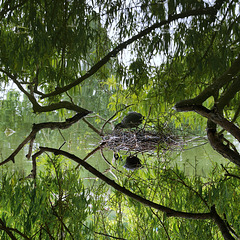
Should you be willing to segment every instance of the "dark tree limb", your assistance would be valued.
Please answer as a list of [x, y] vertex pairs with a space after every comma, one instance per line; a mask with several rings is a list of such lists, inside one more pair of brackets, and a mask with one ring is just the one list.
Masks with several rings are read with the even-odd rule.
[[13, 234], [9, 228], [7, 227], [2, 219], [0, 219], [0, 229], [5, 231], [10, 238], [10, 239], [14, 240], [18, 240], [17, 239]]
[[57, 149], [45, 147], [40, 147], [39, 153], [41, 154], [45, 152], [51, 152], [56, 155], [62, 155], [78, 163], [85, 168], [85, 169], [93, 174], [118, 191], [131, 198], [145, 205], [161, 211], [165, 213], [169, 217], [179, 217], [189, 219], [205, 219], [214, 220], [220, 229], [225, 240], [235, 240], [230, 233], [228, 228], [224, 221], [218, 214], [216, 211], [215, 206], [212, 206], [211, 211], [207, 213], [191, 213], [179, 211], [169, 208], [151, 201], [136, 194], [121, 186], [114, 181], [104, 175], [85, 161], [74, 155], [65, 151]]
[[216, 124], [220, 125], [221, 127], [230, 133], [240, 142], [240, 129], [233, 123], [222, 117], [221, 115], [214, 111], [212, 111], [200, 105], [201, 106], [195, 105], [189, 105], [181, 108], [185, 111], [193, 111], [208, 119], [207, 129], [207, 133], [208, 139], [213, 149], [220, 153], [223, 157], [227, 158], [232, 162], [238, 166], [240, 166], [240, 156], [238, 152], [237, 152], [235, 147], [232, 151], [232, 149], [230, 149], [229, 144], [224, 146], [223, 142], [223, 138], [218, 135], [216, 129]]
[[[42, 99], [45, 98], [52, 96], [56, 96], [57, 95], [65, 92], [76, 86], [94, 74], [111, 59], [111, 58], [116, 57], [117, 54], [124, 49], [129, 45], [145, 36], [154, 30], [159, 28], [170, 23], [179, 19], [181, 19], [193, 16], [208, 15], [215, 15], [217, 11], [217, 10], [221, 4], [218, 6], [216, 6], [199, 9], [191, 10], [181, 13], [175, 15], [169, 16], [167, 20], [164, 20], [158, 23], [153, 24], [153, 25], [143, 30], [131, 38], [121, 43], [111, 51], [104, 57], [98, 62], [94, 65], [90, 69], [86, 74], [77, 79], [73, 82], [61, 88], [59, 88], [54, 91], [47, 94], [42, 94], [41, 97]], [[218, 1], [222, 3], [224, 1]]]
[[150, 209], [153, 215], [154, 214], [157, 218], [158, 220], [161, 224], [166, 234], [168, 240], [172, 240], [171, 239], [169, 235], [168, 230], [164, 224], [164, 223], [160, 218], [157, 213], [154, 212], [152, 208], [150, 208]]
[[[220, 126], [227, 131], [233, 136], [240, 142], [240, 130], [234, 123], [229, 121], [223, 117], [223, 110], [226, 105], [231, 101], [240, 90], [240, 77], [236, 76], [240, 71], [240, 55], [239, 55], [228, 70], [203, 91], [196, 97], [192, 99], [184, 100], [179, 102], [175, 105], [175, 109], [179, 112], [188, 111], [193, 111], [204, 117], [208, 119], [207, 128], [207, 133], [208, 139], [213, 149], [220, 153], [223, 157], [227, 158], [232, 162], [238, 166], [240, 166], [240, 155], [236, 149], [233, 144], [232, 144], [223, 137], [223, 135], [217, 134], [216, 125]], [[202, 105], [205, 100], [212, 96], [214, 97], [219, 93], [221, 88], [226, 85], [227, 85], [225, 92], [217, 99], [215, 98], [215, 105], [211, 110], [207, 108]], [[223, 144], [224, 140], [227, 144]]]
[[240, 130], [235, 124], [231, 122], [226, 119], [216, 111], [215, 110], [217, 109], [210, 110], [205, 107], [201, 106], [203, 105], [199, 105], [191, 104], [193, 105], [187, 104], [189, 105], [182, 105], [181, 107], [181, 111], [193, 111], [210, 120], [216, 124], [217, 124], [230, 133], [240, 142]]
[[104, 175], [85, 161], [74, 155], [65, 151], [57, 149], [45, 147], [40, 147], [40, 151], [41, 153], [46, 152], [51, 152], [55, 154], [56, 155], [62, 155], [78, 163], [82, 166], [88, 171], [95, 175], [95, 176], [99, 178], [112, 187], [126, 195], [150, 207], [152, 207], [166, 213], [170, 216], [183, 217], [183, 218], [196, 219], [210, 219], [210, 213], [190, 213], [178, 211], [176, 211], [172, 209], [156, 203], [150, 201], [126, 189], [126, 188], [119, 185], [114, 181]]
[[203, 90], [199, 95], [194, 98], [181, 101], [175, 104], [175, 108], [177, 112], [188, 111], [183, 109], [185, 109], [185, 107], [195, 105], [202, 105], [202, 103], [210, 97], [215, 95], [223, 86], [231, 82], [236, 75], [237, 74], [240, 72], [240, 53], [237, 58], [232, 64], [230, 68], [217, 79], [208, 87]]
[[223, 175], [226, 176], [233, 177], [238, 179], [239, 180], [240, 180], [240, 176], [230, 173], [229, 172], [223, 165], [222, 163], [221, 165], [223, 169], [224, 169], [226, 173]]
[[65, 109], [72, 110], [79, 113], [85, 113], [89, 111], [85, 109], [80, 107], [79, 106], [67, 101], [59, 101], [61, 102], [51, 104], [47, 106], [42, 106], [36, 102], [34, 102], [36, 101], [32, 102], [33, 106], [33, 111], [36, 112], [49, 112], [60, 109]]
[[211, 214], [212, 218], [218, 226], [225, 240], [235, 240], [235, 238], [231, 235], [227, 225], [224, 221], [218, 214], [216, 211], [215, 206], [214, 204], [211, 208]]
[[223, 145], [223, 140], [216, 131], [216, 124], [214, 123], [210, 120], [208, 120], [207, 125], [207, 133], [208, 139], [213, 149], [215, 150], [223, 156], [223, 157], [228, 159], [235, 164], [240, 167], [240, 154], [235, 150], [229, 149], [231, 148], [227, 145]]
[[14, 164], [15, 160], [15, 157], [24, 146], [30, 141], [35, 138], [37, 133], [41, 130], [45, 128], [56, 129], [66, 129], [68, 128], [75, 123], [85, 116], [89, 113], [89, 111], [84, 113], [79, 113], [74, 116], [74, 117], [68, 119], [67, 118], [65, 122], [48, 122], [36, 124], [33, 124], [32, 130], [31, 132], [17, 148], [9, 157], [2, 162], [1, 161], [0, 166], [10, 161], [13, 161]]
[[226, 105], [228, 105], [231, 100], [232, 100], [236, 93], [240, 91], [240, 78], [239, 76], [235, 78], [232, 83], [222, 95], [218, 100], [215, 105], [220, 113], [222, 111]]
[[36, 135], [32, 137], [30, 141], [28, 154], [26, 155], [27, 159], [31, 159], [30, 158], [32, 154], [33, 145]]

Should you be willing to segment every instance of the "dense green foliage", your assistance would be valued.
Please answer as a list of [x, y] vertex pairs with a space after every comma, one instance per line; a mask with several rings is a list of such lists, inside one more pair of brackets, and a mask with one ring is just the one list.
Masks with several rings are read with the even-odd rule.
[[[240, 55], [239, 0], [202, 1], [174, 0], [115, 1], [105, 0], [82, 1], [76, 0], [1, 0], [0, 5], [0, 86], [7, 88], [12, 82], [19, 91], [10, 91], [0, 99], [0, 127], [18, 131], [22, 128], [25, 120], [19, 121], [23, 116], [30, 119], [34, 115], [34, 123], [56, 121], [49, 124], [36, 125], [40, 128], [28, 136], [25, 142], [6, 159], [2, 159], [1, 166], [15, 160], [15, 156], [29, 142], [28, 159], [32, 158], [32, 175], [34, 179], [25, 178], [16, 173], [10, 173], [3, 167], [0, 184], [0, 239], [188, 239], [234, 239], [235, 235], [240, 235], [239, 215], [239, 162], [240, 156], [236, 147], [223, 136], [227, 131], [240, 142], [240, 131], [238, 127], [240, 79], [239, 69]], [[56, 128], [63, 129], [75, 124], [73, 115], [84, 117], [92, 111], [110, 117], [110, 113], [125, 109], [130, 104], [134, 104], [131, 109], [141, 112], [146, 118], [148, 125], [158, 131], [162, 126], [172, 129], [181, 129], [183, 135], [187, 135], [185, 125], [196, 133], [207, 130], [208, 138], [213, 148], [232, 162], [226, 166], [215, 166], [206, 179], [197, 175], [187, 176], [171, 163], [172, 158], [171, 154], [160, 149], [150, 155], [144, 154], [144, 168], [131, 172], [124, 169], [120, 160], [111, 162], [105, 159], [109, 167], [105, 173], [112, 180], [104, 178], [90, 166], [78, 171], [65, 158], [47, 155], [35, 148], [34, 142], [37, 134], [42, 134], [43, 125], [52, 130]], [[95, 175], [92, 181], [86, 181], [81, 173], [87, 170]], [[90, 128], [102, 137], [106, 132], [100, 132], [89, 123]], [[190, 111], [183, 114], [176, 113], [172, 108], [175, 104], [177, 111]], [[53, 147], [54, 143], [45, 141], [48, 148]], [[67, 120], [59, 125], [59, 116]], [[180, 103], [187, 99], [191, 99], [185, 105]], [[46, 118], [46, 111], [52, 117]], [[61, 149], [54, 149], [55, 154]], [[27, 123], [30, 132], [32, 127]], [[191, 111], [199, 113], [195, 116]]]
[[[125, 239], [221, 239], [221, 235], [215, 224], [208, 220], [187, 220], [176, 218], [167, 218], [165, 214], [150, 208], [146, 207], [116, 191], [112, 191], [104, 184], [94, 181], [86, 185], [86, 180], [82, 180], [80, 172], [76, 172], [71, 164], [59, 158], [48, 158], [41, 162], [45, 167], [45, 171], [40, 173], [36, 181], [31, 179], [23, 179], [17, 174], [5, 174], [1, 176], [0, 192], [1, 196], [0, 201], [1, 205], [0, 212], [2, 221], [13, 234], [19, 239], [111, 239], [111, 236]], [[186, 177], [179, 170], [170, 168], [164, 163], [159, 164], [155, 163], [146, 169], [135, 172], [130, 175], [125, 172], [116, 172], [119, 184], [123, 184], [127, 188], [153, 201], [162, 203], [173, 208], [193, 212], [204, 212], [214, 203], [221, 215], [227, 214], [227, 219], [239, 234], [239, 209], [237, 203], [240, 196], [238, 179], [223, 177], [221, 168], [215, 167], [214, 177], [203, 179], [199, 177]], [[1, 239], [8, 239], [6, 231], [0, 231]]]

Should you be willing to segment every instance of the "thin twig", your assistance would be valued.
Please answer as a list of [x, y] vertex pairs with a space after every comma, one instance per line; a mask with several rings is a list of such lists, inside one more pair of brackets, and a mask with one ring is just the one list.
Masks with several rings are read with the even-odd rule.
[[240, 180], [240, 176], [233, 174], [229, 173], [229, 172], [223, 165], [222, 163], [221, 166], [225, 171], [226, 173], [223, 175], [236, 178]]
[[[91, 152], [87, 154], [83, 160], [84, 161], [85, 161], [95, 153], [99, 150], [103, 148], [105, 144], [104, 142], [102, 143], [97, 147], [91, 151]], [[75, 170], [79, 168], [80, 164], [78, 164], [75, 169]]]
[[131, 105], [128, 105], [121, 109], [115, 112], [103, 125], [101, 129], [101, 133], [103, 136], [103, 132], [104, 128], [108, 122], [109, 122], [120, 112], [124, 110], [133, 105], [134, 104], [129, 104]]

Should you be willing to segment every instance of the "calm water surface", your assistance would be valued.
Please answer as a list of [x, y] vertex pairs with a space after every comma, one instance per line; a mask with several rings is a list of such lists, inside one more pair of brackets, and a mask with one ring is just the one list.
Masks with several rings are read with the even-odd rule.
[[[19, 101], [19, 98], [16, 92], [9, 92], [8, 99], [1, 102], [2, 105], [0, 109], [0, 160], [3, 161], [11, 154], [31, 131], [32, 124], [37, 123], [51, 121], [64, 121], [65, 118], [60, 119], [58, 113], [44, 114], [36, 115], [31, 112], [31, 105], [28, 105], [28, 101]], [[99, 145], [101, 138], [88, 127], [83, 121], [79, 121], [78, 123], [65, 130], [61, 130], [61, 135], [58, 130], [43, 129], [37, 135], [34, 145], [34, 151], [36, 152], [39, 146], [46, 146], [55, 148], [59, 148], [64, 142], [65, 139], [66, 142], [62, 149], [83, 158], [90, 152]], [[184, 146], [184, 150], [178, 148], [171, 152], [171, 163], [173, 166], [177, 164], [186, 174], [193, 175], [207, 176], [208, 174], [216, 163], [224, 163], [228, 162], [224, 159], [209, 146], [209, 144], [202, 144], [208, 141], [199, 141], [195, 140]], [[10, 162], [0, 167], [0, 171], [13, 170], [17, 170], [21, 172], [25, 175], [29, 174], [32, 168], [32, 162], [25, 157], [28, 152], [28, 143], [18, 154], [15, 159], [15, 163]], [[103, 159], [98, 151], [87, 160], [89, 163], [93, 164], [96, 168], [102, 172], [109, 168], [108, 164]], [[108, 104], [104, 104], [99, 101], [95, 101], [102, 105], [96, 105], [96, 111], [108, 118], [110, 116], [104, 108]], [[111, 162], [113, 158], [113, 152], [111, 151], [104, 150], [104, 154], [108, 161]], [[100, 129], [101, 125], [97, 125], [95, 117], [88, 120], [95, 126]], [[85, 171], [83, 171], [84, 177], [94, 177]], [[93, 109], [89, 106], [83, 106], [88, 109]], [[163, 159], [169, 155], [167, 154], [162, 157]], [[148, 162], [147, 157], [146, 155], [145, 162]], [[168, 161], [170, 159], [164, 159]]]
[[[65, 138], [66, 142], [62, 149], [76, 155], [81, 158], [83, 158], [96, 147], [98, 146], [101, 139], [97, 134], [93, 133], [91, 129], [88, 128], [84, 122], [81, 121], [66, 130], [61, 131], [62, 135], [60, 134], [58, 130], [43, 129], [37, 136], [34, 145], [35, 152], [39, 146], [46, 146], [55, 148], [59, 148], [63, 143]], [[184, 145], [184, 150], [177, 148], [171, 153], [173, 160], [171, 160], [173, 165], [177, 164], [180, 168], [184, 170], [186, 174], [194, 174], [202, 176], [207, 176], [210, 170], [211, 170], [215, 163], [226, 163], [227, 161], [214, 151], [209, 144], [203, 144], [207, 141], [196, 141], [196, 140], [185, 146]], [[5, 123], [5, 128], [2, 128], [0, 134], [1, 140], [0, 145], [1, 157], [1, 161], [5, 160], [17, 147], [30, 132], [32, 123], [29, 122], [24, 128], [18, 130], [6, 126], [12, 126], [12, 123]], [[29, 160], [25, 157], [28, 152], [28, 143], [19, 153], [16, 157], [15, 164], [9, 162], [2, 167], [14, 170], [18, 170], [26, 173], [31, 171], [32, 164], [31, 159]], [[87, 161], [95, 166], [99, 170], [103, 172], [109, 167], [102, 158], [99, 152], [94, 153]], [[111, 163], [113, 156], [113, 152], [104, 150], [104, 154]], [[8, 135], [6, 128], [14, 130], [14, 134]], [[86, 174], [86, 177], [92, 177], [91, 174]]]

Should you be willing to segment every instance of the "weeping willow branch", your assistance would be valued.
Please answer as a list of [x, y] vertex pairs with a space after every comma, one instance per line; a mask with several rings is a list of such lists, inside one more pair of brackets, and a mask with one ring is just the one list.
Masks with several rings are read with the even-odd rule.
[[85, 80], [93, 75], [112, 58], [117, 56], [118, 53], [124, 49], [129, 45], [145, 36], [151, 32], [161, 27], [177, 20], [193, 16], [209, 15], [211, 16], [215, 15], [217, 10], [221, 5], [223, 1], [218, 1], [219, 3], [212, 7], [191, 10], [174, 15], [170, 15], [167, 19], [160, 22], [156, 23], [149, 27], [143, 30], [131, 38], [121, 43], [117, 46], [94, 65], [90, 69], [86, 74], [77, 79], [73, 82], [61, 88], [59, 88], [54, 91], [47, 94], [42, 94], [41, 97], [42, 99], [45, 98], [52, 96], [56, 96], [57, 95], [65, 92], [76, 86]]
[[24, 239], [29, 240], [31, 239], [17, 229], [15, 228], [11, 228], [6, 226], [3, 220], [0, 217], [0, 230], [2, 230], [6, 232], [6, 234], [11, 238], [9, 239], [15, 240], [19, 239], [15, 237], [12, 232], [14, 232], [21, 236], [23, 240]]
[[[240, 131], [239, 127], [232, 122], [223, 117], [223, 112], [224, 108], [235, 96], [240, 90], [240, 77], [236, 74], [239, 74], [240, 70], [240, 55], [239, 55], [228, 70], [203, 91], [196, 97], [192, 99], [184, 100], [176, 103], [175, 108], [177, 112], [191, 111], [195, 112], [204, 117], [208, 119], [207, 128], [207, 133], [208, 139], [213, 149], [220, 153], [223, 157], [227, 158], [236, 165], [240, 167], [240, 155], [233, 144], [232, 144], [224, 138], [222, 134], [218, 134], [216, 128], [217, 125], [221, 126], [223, 130], [225, 130], [228, 132], [240, 142]], [[202, 105], [205, 100], [212, 96], [218, 95], [218, 94], [223, 86], [227, 86], [224, 92], [218, 99], [215, 99], [214, 107], [210, 110]], [[227, 145], [223, 144], [224, 141], [227, 142]], [[239, 114], [237, 112], [235, 116]]]
[[[217, 79], [209, 86], [202, 91], [199, 95], [194, 98], [181, 101], [175, 104], [174, 108], [179, 112], [186, 111], [188, 111], [187, 108], [188, 107], [196, 105], [202, 105], [204, 101], [208, 99], [209, 97], [213, 96], [225, 85], [231, 83], [234, 79], [234, 78], [240, 71], [240, 67], [239, 69], [240, 63], [240, 54], [239, 54], [235, 61], [232, 64], [230, 68]], [[232, 98], [234, 97], [233, 95]]]

